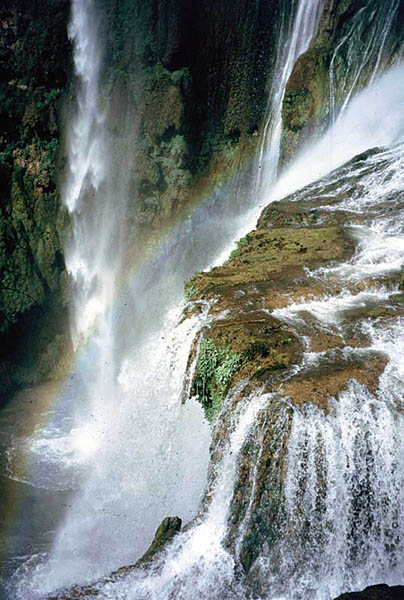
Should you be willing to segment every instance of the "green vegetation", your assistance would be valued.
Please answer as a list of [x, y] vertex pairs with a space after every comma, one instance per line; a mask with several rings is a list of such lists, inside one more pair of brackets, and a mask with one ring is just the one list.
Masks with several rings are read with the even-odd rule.
[[242, 366], [242, 359], [241, 354], [233, 352], [228, 348], [223, 348], [217, 347], [211, 339], [205, 338], [200, 342], [199, 354], [195, 377], [193, 385], [193, 392], [198, 398], [204, 409], [206, 418], [212, 423], [215, 421], [220, 410], [223, 399], [229, 387], [230, 382], [233, 376]]
[[66, 24], [70, 14], [70, 2], [66, 0], [45, 1], [40, 5], [19, 0], [13, 2], [6, 0], [0, 7], [1, 33], [0, 56], [0, 119], [2, 127], [0, 142], [0, 331], [1, 335], [0, 368], [0, 386], [2, 392], [47, 377], [66, 348], [66, 340], [64, 336], [65, 317], [61, 292], [61, 279], [64, 269], [61, 239], [68, 227], [68, 220], [56, 189], [56, 161], [59, 150], [59, 135], [58, 114], [65, 89], [70, 53]]
[[191, 300], [196, 296], [198, 292], [197, 288], [193, 285], [192, 280], [189, 280], [185, 283], [184, 288], [184, 294], [186, 301], [190, 301]]
[[243, 247], [246, 247], [248, 244], [248, 238], [247, 236], [238, 240], [236, 248], [232, 251], [227, 261], [228, 262], [232, 261], [234, 259], [239, 257], [242, 253]]
[[179, 69], [172, 72], [167, 69], [159, 62], [158, 62], [152, 66], [147, 67], [144, 71], [144, 88], [147, 93], [168, 85], [179, 86], [186, 88], [188, 88], [190, 84], [190, 76], [188, 68]]

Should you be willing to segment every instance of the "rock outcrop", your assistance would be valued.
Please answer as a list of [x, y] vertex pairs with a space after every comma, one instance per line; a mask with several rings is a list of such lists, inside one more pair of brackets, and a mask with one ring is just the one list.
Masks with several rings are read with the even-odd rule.
[[88, 597], [95, 598], [98, 596], [103, 585], [109, 583], [116, 581], [135, 570], [141, 568], [145, 569], [168, 545], [179, 532], [183, 523], [179, 517], [166, 517], [162, 522], [158, 528], [151, 544], [145, 553], [134, 565], [124, 566], [102, 579], [93, 584], [81, 586], [76, 586], [66, 591], [61, 591], [46, 600], [72, 600], [76, 598], [83, 598]]
[[[346, 309], [343, 315], [343, 331], [335, 325], [326, 325], [307, 310], [302, 315], [299, 322], [281, 317], [282, 310], [294, 303], [304, 311], [304, 304], [332, 296], [342, 299], [344, 293], [358, 294], [374, 288], [374, 279], [353, 278], [345, 283], [342, 291], [339, 277], [316, 277], [316, 272], [350, 261], [359, 246], [354, 227], [386, 214], [401, 215], [400, 201], [395, 197], [375, 205], [369, 204], [368, 211], [352, 211], [344, 207], [356, 192], [360, 178], [377, 168], [380, 174], [385, 166], [382, 158], [377, 166], [366, 169], [366, 158], [384, 155], [380, 149], [360, 156], [326, 178], [281, 201], [271, 204], [263, 211], [256, 229], [241, 240], [226, 264], [195, 276], [187, 285], [192, 291], [193, 310], [198, 310], [199, 302], [210, 303], [210, 321], [198, 339], [199, 348], [193, 386], [209, 418], [214, 421], [219, 413], [222, 401], [228, 391], [238, 385], [245, 386], [221, 415], [214, 431], [213, 449], [222, 447], [228, 431], [229, 412], [255, 388], [275, 395], [261, 419], [262, 432], [259, 467], [256, 472], [256, 447], [246, 442], [238, 468], [239, 472], [232, 502], [227, 545], [232, 553], [236, 547], [241, 563], [254, 588], [258, 577], [253, 568], [255, 559], [281, 535], [283, 514], [282, 501], [291, 413], [291, 408], [313, 406], [326, 413], [330, 410], [330, 398], [338, 398], [354, 380], [374, 395], [386, 365], [386, 356], [372, 347], [372, 342], [357, 324], [366, 318], [381, 328], [384, 321], [404, 315], [404, 295], [398, 291], [402, 274], [395, 270], [377, 281], [391, 291], [388, 299], [369, 301]], [[322, 360], [303, 362], [303, 351], [317, 353]], [[212, 456], [212, 462], [220, 461], [220, 452]], [[245, 532], [240, 543], [240, 528]], [[255, 489], [251, 493], [251, 480]]]
[[390, 587], [381, 583], [381, 585], [371, 586], [360, 592], [352, 592], [343, 594], [335, 600], [402, 600], [404, 597], [404, 586], [396, 586]]

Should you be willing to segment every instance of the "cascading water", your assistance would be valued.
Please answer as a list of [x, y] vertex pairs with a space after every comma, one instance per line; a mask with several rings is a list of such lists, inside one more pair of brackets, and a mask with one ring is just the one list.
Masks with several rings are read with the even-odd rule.
[[[361, 185], [349, 200], [341, 200], [333, 209], [351, 211], [353, 215], [369, 212], [367, 223], [357, 228], [361, 241], [351, 262], [315, 271], [312, 276], [331, 282], [355, 282], [369, 280], [368, 291], [327, 296], [321, 300], [292, 305], [276, 312], [277, 317], [303, 330], [307, 319], [342, 336], [352, 335], [351, 315], [357, 315], [354, 335], [365, 334], [371, 343], [366, 349], [345, 347], [345, 356], [349, 359], [377, 351], [388, 362], [374, 394], [353, 379], [337, 399], [330, 397], [326, 411], [312, 405], [294, 411], [288, 448], [283, 537], [268, 556], [262, 558], [258, 568], [273, 598], [300, 598], [310, 589], [313, 598], [332, 598], [345, 590], [358, 589], [383, 581], [394, 585], [402, 582], [404, 550], [403, 473], [403, 447], [400, 432], [403, 425], [402, 400], [404, 389], [402, 376], [403, 364], [401, 351], [404, 341], [402, 316], [391, 316], [387, 321], [368, 319], [366, 311], [375, 306], [384, 306], [394, 300], [397, 288], [386, 283], [377, 285], [377, 280], [399, 273], [404, 265], [404, 232], [402, 224], [403, 144], [366, 159], [362, 167], [353, 165], [332, 182], [336, 195], [349, 188], [351, 178], [361, 171], [368, 171], [361, 179]], [[304, 358], [308, 367], [338, 358], [335, 351], [316, 353], [309, 350]], [[389, 203], [395, 216], [384, 215], [385, 202]], [[320, 183], [310, 187], [316, 189], [322, 195], [324, 188]]]
[[255, 194], [259, 196], [268, 189], [276, 178], [280, 153], [280, 148], [282, 125], [282, 106], [286, 85], [297, 60], [309, 47], [317, 28], [323, 8], [323, 0], [304, 0], [297, 3], [295, 17], [288, 22], [283, 19], [281, 32], [279, 36], [275, 74], [272, 84], [260, 151]]
[[[391, 0], [386, 6], [379, 3], [369, 3], [361, 8], [352, 20], [350, 27], [336, 46], [330, 62], [329, 76], [330, 84], [330, 127], [341, 114], [343, 114], [359, 84], [363, 85], [367, 78], [371, 85], [378, 76], [384, 72], [387, 66], [391, 66], [392, 54], [398, 63], [402, 55], [402, 50], [394, 53], [390, 51], [389, 45], [393, 43], [394, 36], [390, 36], [393, 23], [400, 10], [400, 0]], [[365, 44], [364, 48], [360, 47]]]
[[[308, 595], [315, 600], [328, 600], [347, 590], [358, 589], [383, 581], [392, 584], [402, 583], [404, 553], [403, 464], [404, 450], [400, 432], [403, 426], [402, 399], [404, 394], [402, 349], [404, 342], [403, 316], [395, 316], [397, 287], [389, 282], [389, 277], [396, 277], [404, 265], [402, 182], [403, 143], [366, 155], [291, 197], [296, 201], [302, 198], [323, 199], [325, 210], [361, 216], [362, 223], [352, 228], [360, 241], [354, 256], [348, 261], [307, 273], [313, 283], [322, 282], [326, 288], [340, 290], [313, 300], [289, 305], [273, 313], [279, 320], [289, 322], [304, 339], [303, 361], [290, 376], [342, 361], [346, 364], [372, 357], [386, 364], [375, 391], [352, 379], [336, 397], [330, 397], [324, 406], [295, 406], [282, 393], [264, 394], [259, 390], [240, 401], [241, 389], [234, 389], [228, 397], [219, 417], [220, 430], [214, 435], [216, 461], [211, 467], [209, 484], [200, 515], [189, 530], [178, 537], [149, 570], [132, 572], [94, 587], [103, 598], [153, 599], [222, 597], [239, 599], [249, 597], [251, 580], [256, 596], [273, 600], [299, 599]], [[239, 562], [242, 558], [244, 545], [251, 537], [252, 506], [257, 507], [258, 474], [263, 460], [269, 461], [264, 445], [265, 436], [274, 448], [268, 477], [270, 493], [280, 494], [277, 528], [279, 535], [262, 546], [249, 573], [244, 574]], [[358, 337], [370, 341], [366, 348], [349, 346], [318, 352], [312, 350], [311, 343], [322, 330], [343, 340]], [[240, 486], [247, 499], [235, 534], [232, 506]], [[368, 318], [368, 311], [392, 305], [387, 320]], [[358, 291], [341, 291], [345, 284], [366, 286]], [[239, 480], [241, 464], [249, 465], [249, 476]], [[284, 473], [284, 482], [279, 493], [279, 473]], [[360, 102], [356, 106], [358, 120], [363, 108]], [[393, 71], [381, 85], [392, 81]], [[336, 198], [333, 204], [327, 206], [327, 198]], [[373, 90], [368, 90], [367, 99], [372, 99]], [[402, 129], [398, 124], [395, 139]]]
[[[206, 267], [241, 232], [251, 228], [251, 222], [205, 223], [195, 244], [196, 249], [212, 224], [211, 240], [221, 236], [222, 246], [190, 258], [182, 273], [159, 283], [160, 299], [141, 332], [147, 332], [120, 364], [116, 364], [116, 329], [120, 304], [115, 294], [121, 275], [124, 238], [119, 231], [126, 207], [125, 178], [114, 175], [107, 129], [108, 109], [99, 104], [102, 50], [96, 45], [98, 18], [91, 1], [74, 1], [71, 28], [79, 87], [77, 115], [70, 132], [70, 170], [64, 198], [73, 217], [75, 238], [67, 253], [67, 263], [74, 280], [73, 333], [77, 348], [86, 341], [83, 357], [78, 361], [78, 389], [86, 399], [79, 407], [80, 418], [66, 434], [86, 464], [80, 487], [57, 533], [50, 555], [32, 557], [15, 575], [11, 588], [18, 598], [39, 597], [61, 587], [96, 578], [121, 565], [133, 563], [147, 545], [156, 526], [166, 514], [178, 514], [187, 520], [194, 517], [205, 482], [210, 433], [196, 402], [180, 405], [184, 374], [194, 334], [208, 318], [206, 305], [199, 315], [178, 325], [182, 304], [166, 300], [179, 298], [182, 280], [197, 268]], [[404, 489], [400, 477], [401, 445], [397, 437], [402, 418], [399, 409], [402, 367], [390, 349], [402, 343], [400, 322], [394, 319], [386, 329], [374, 329], [364, 318], [360, 324], [375, 349], [389, 358], [376, 396], [355, 382], [336, 400], [331, 400], [327, 414], [319, 408], [292, 410], [283, 399], [257, 391], [240, 402], [238, 388], [228, 395], [218, 422], [228, 419], [228, 438], [217, 442], [219, 459], [210, 471], [206, 499], [194, 524], [174, 541], [149, 572], [135, 572], [99, 586], [98, 593], [104, 598], [195, 598], [243, 598], [250, 592], [238, 565], [251, 520], [257, 470], [251, 476], [247, 506], [232, 554], [226, 544], [233, 491], [237, 482], [239, 462], [249, 441], [259, 465], [269, 407], [280, 402], [280, 422], [272, 427], [289, 436], [284, 495], [286, 541], [264, 551], [255, 562], [263, 598], [297, 598], [308, 591], [318, 600], [327, 599], [344, 589], [367, 584], [381, 576], [390, 583], [399, 580], [398, 565], [403, 558], [401, 536], [395, 538], [393, 551], [385, 546], [391, 528], [403, 531], [400, 497], [389, 503], [394, 491]], [[400, 65], [352, 101], [334, 127], [334, 139], [341, 140], [333, 167], [374, 145], [390, 144], [403, 138], [403, 122], [401, 117], [403, 69]], [[268, 175], [260, 176], [260, 190], [273, 178], [279, 154], [281, 104], [287, 79], [299, 54], [308, 47], [321, 11], [321, 4], [301, 1], [298, 5], [288, 49], [278, 67], [282, 75], [272, 93], [260, 164], [269, 162]], [[384, 273], [394, 251], [395, 270], [402, 265], [401, 227], [384, 219], [363, 226], [363, 244], [352, 261], [312, 274], [324, 280], [334, 276], [342, 286], [347, 272], [361, 280], [375, 267], [377, 276]], [[313, 149], [305, 152], [281, 179], [269, 198], [279, 198], [328, 173], [327, 135]], [[355, 199], [355, 206], [372, 206], [399, 188], [401, 146], [384, 156], [391, 175], [383, 182], [380, 174], [370, 175]], [[359, 298], [321, 298], [313, 309], [316, 315], [324, 315], [322, 327], [343, 327], [345, 313], [378, 294], [383, 297], [391, 292], [380, 287]], [[158, 260], [137, 278], [126, 297], [135, 297], [142, 309], [153, 304], [156, 288], [146, 291], [152, 274], [161, 272]], [[304, 313], [312, 309], [306, 304], [274, 316], [304, 328]], [[341, 490], [346, 496], [344, 528], [340, 530], [335, 500]], [[366, 549], [376, 540], [373, 554], [361, 555], [353, 550], [359, 539]], [[361, 505], [362, 490], [370, 488], [374, 504]], [[320, 359], [308, 348], [301, 368]], [[339, 560], [327, 566], [333, 547], [341, 549]], [[365, 254], [377, 238], [379, 254]], [[328, 528], [331, 533], [326, 544], [320, 534]], [[378, 184], [381, 191], [379, 201], [371, 192]], [[359, 518], [359, 527], [354, 531], [352, 515]], [[381, 440], [387, 427], [392, 439]], [[136, 320], [136, 309], [124, 311]], [[385, 120], [380, 121], [381, 95]], [[351, 420], [350, 439], [345, 429]], [[326, 480], [326, 494], [319, 489]], [[379, 124], [372, 132], [369, 123]]]

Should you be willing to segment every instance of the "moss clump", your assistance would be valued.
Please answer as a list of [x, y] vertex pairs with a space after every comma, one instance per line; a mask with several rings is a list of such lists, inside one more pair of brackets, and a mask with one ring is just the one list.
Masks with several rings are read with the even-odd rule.
[[233, 352], [228, 348], [217, 347], [211, 339], [206, 338], [201, 341], [195, 378], [193, 384], [192, 392], [197, 395], [204, 409], [206, 417], [211, 423], [215, 421], [220, 409], [222, 401], [233, 376], [242, 367], [242, 358], [241, 354]]
[[169, 543], [181, 529], [182, 521], [179, 517], [166, 517], [159, 526], [156, 532], [152, 543], [140, 560], [136, 563], [136, 567], [140, 567], [142, 565], [151, 561], [162, 549], [166, 547]]
[[185, 283], [184, 288], [184, 295], [187, 302], [191, 300], [196, 296], [198, 292], [197, 288], [193, 285], [192, 280], [189, 280]]
[[228, 262], [232, 261], [232, 260], [241, 256], [243, 248], [244, 247], [248, 245], [248, 237], [245, 237], [238, 240], [236, 248], [232, 251], [227, 261]]

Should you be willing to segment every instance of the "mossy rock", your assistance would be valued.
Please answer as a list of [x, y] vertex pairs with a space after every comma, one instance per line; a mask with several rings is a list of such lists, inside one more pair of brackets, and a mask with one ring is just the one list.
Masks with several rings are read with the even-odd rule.
[[169, 544], [176, 535], [181, 531], [182, 521], [179, 517], [166, 517], [159, 526], [157, 530], [150, 546], [143, 556], [136, 562], [136, 567], [142, 566], [148, 563]]

